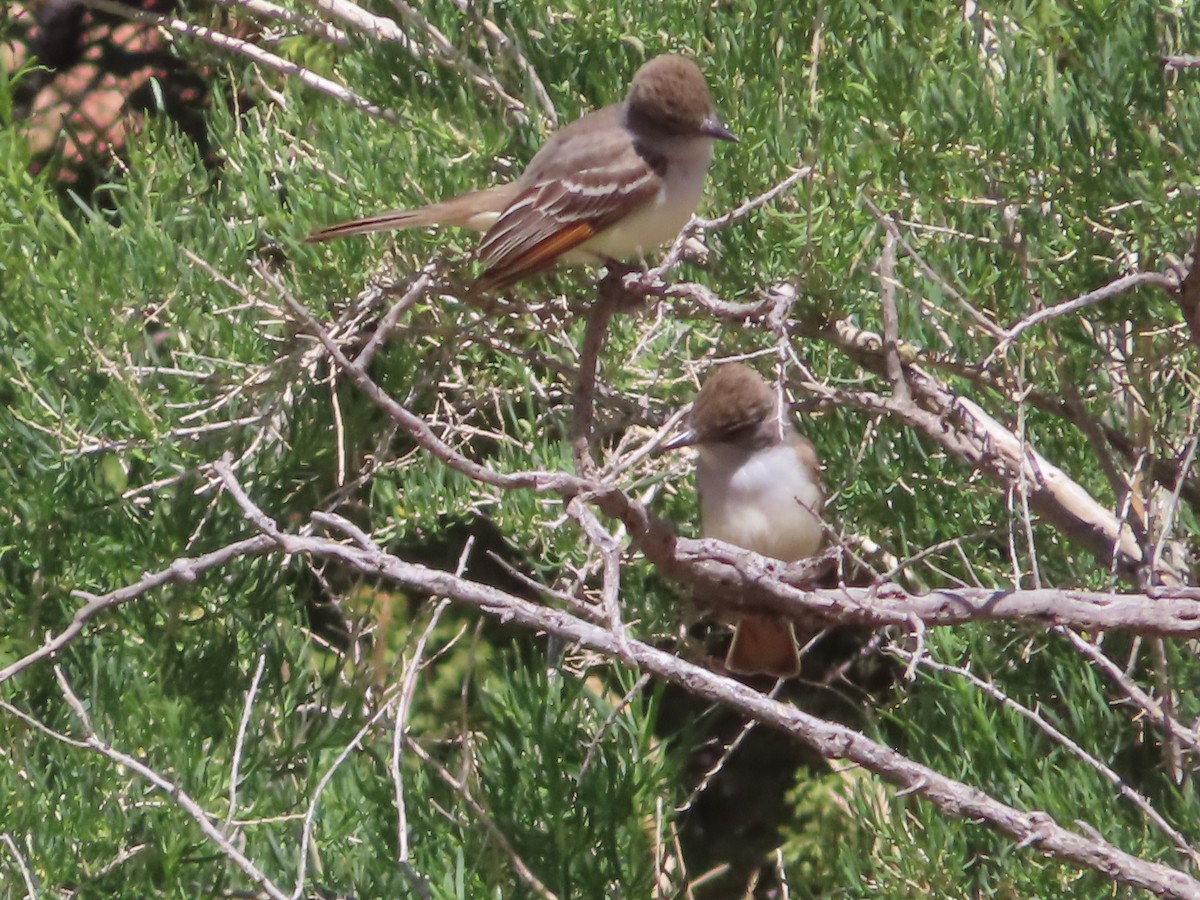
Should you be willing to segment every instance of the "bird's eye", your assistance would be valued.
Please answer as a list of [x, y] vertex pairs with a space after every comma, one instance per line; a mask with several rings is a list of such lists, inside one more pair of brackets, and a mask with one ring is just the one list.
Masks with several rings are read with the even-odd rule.
[[749, 433], [754, 427], [754, 421], [736, 421], [721, 426], [713, 430], [713, 440], [720, 442], [735, 442]]

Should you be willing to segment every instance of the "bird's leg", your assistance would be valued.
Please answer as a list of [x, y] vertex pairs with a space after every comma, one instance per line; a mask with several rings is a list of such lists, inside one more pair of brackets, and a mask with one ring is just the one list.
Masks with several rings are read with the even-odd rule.
[[611, 305], [614, 311], [620, 313], [629, 313], [640, 311], [646, 304], [646, 299], [655, 292], [641, 289], [641, 282], [637, 282], [637, 289], [626, 284], [626, 276], [647, 271], [641, 266], [607, 258], [603, 261], [607, 272], [597, 285], [601, 301]]

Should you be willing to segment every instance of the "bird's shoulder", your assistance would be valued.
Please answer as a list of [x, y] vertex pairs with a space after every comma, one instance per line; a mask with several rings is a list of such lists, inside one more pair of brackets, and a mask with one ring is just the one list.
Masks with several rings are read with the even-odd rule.
[[597, 110], [570, 123], [553, 134], [531, 160], [519, 180], [526, 189], [565, 178], [573, 180], [580, 176], [611, 177], [612, 173], [644, 172], [651, 176], [655, 175], [654, 166], [636, 146], [632, 135], [623, 122], [623, 104], [615, 104]]

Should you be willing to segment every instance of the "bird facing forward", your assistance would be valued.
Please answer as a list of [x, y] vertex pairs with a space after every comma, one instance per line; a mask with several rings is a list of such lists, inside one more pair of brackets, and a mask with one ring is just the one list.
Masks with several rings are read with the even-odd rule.
[[[695, 399], [687, 421], [687, 429], [665, 445], [665, 450], [694, 445], [697, 449], [696, 481], [700, 504], [702, 534], [788, 563], [812, 556], [821, 548], [823, 532], [820, 516], [824, 496], [820, 481], [820, 464], [812, 444], [781, 418], [778, 395], [754, 370], [740, 363], [725, 363], [715, 368], [707, 377]], [[790, 677], [799, 672], [800, 660], [791, 623], [774, 615], [746, 614], [739, 620], [725, 665], [732, 672]]]

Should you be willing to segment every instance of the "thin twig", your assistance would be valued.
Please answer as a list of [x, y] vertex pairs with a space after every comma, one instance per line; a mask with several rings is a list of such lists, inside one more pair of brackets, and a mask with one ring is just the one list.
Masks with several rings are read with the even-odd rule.
[[927, 657], [919, 658], [893, 645], [890, 652], [925, 669], [954, 675], [967, 681], [1005, 707], [1031, 722], [1049, 738], [1099, 774], [1117, 789], [1118, 793], [1132, 803], [1155, 827], [1159, 829], [1193, 865], [1200, 865], [1200, 853], [1191, 847], [1187, 839], [1164, 819], [1145, 796], [1130, 786], [1117, 772], [1090, 753], [1052, 724], [1040, 713], [1011, 698], [996, 685], [979, 677], [968, 669], [936, 661]]
[[1001, 334], [999, 342], [982, 364], [981, 368], [987, 369], [1026, 331], [1044, 322], [1059, 318], [1097, 304], [1141, 285], [1150, 284], [1172, 293], [1178, 289], [1179, 281], [1177, 277], [1155, 273], [1133, 273], [1119, 278], [1100, 288], [1059, 304], [1038, 310], [1022, 319]]
[[1094, 666], [1104, 673], [1138, 709], [1140, 713], [1164, 731], [1172, 734], [1176, 740], [1186, 745], [1193, 754], [1200, 754], [1200, 733], [1167, 714], [1163, 704], [1140, 687], [1123, 669], [1107, 656], [1097, 644], [1085, 638], [1072, 628], [1062, 627], [1053, 630], [1066, 637], [1076, 650]]
[[555, 900], [556, 897], [523, 861], [503, 832], [479, 802], [473, 796], [462, 781], [454, 777], [448, 770], [435, 760], [416, 742], [406, 736], [405, 742], [412, 752], [444, 783], [456, 793], [508, 858], [514, 870], [521, 879], [536, 895], [546, 900]]
[[615, 704], [603, 721], [593, 737], [589, 742], [583, 761], [575, 778], [577, 786], [581, 785], [584, 777], [605, 735], [635, 698], [649, 685], [652, 677], [644, 672], [625, 695]]
[[[391, 766], [397, 811], [397, 860], [403, 866], [410, 866], [406, 809], [401, 772], [403, 742], [407, 739], [409, 713], [414, 696], [417, 678], [421, 668], [426, 645], [449, 603], [448, 599], [442, 598], [432, 612], [429, 621], [419, 637], [411, 659], [406, 665], [401, 684], [400, 698], [393, 727], [393, 740]], [[474, 535], [467, 540], [460, 556], [456, 570], [456, 575], [462, 575], [474, 543]]]
[[895, 278], [896, 256], [896, 238], [893, 232], [885, 230], [884, 246], [879, 265], [879, 272], [883, 346], [887, 374], [892, 386], [893, 395], [899, 403], [911, 402], [911, 393], [908, 386], [899, 352], [899, 320], [896, 302], [897, 283]]
[[261, 552], [263, 537], [255, 537], [244, 541], [234, 542], [209, 553], [197, 557], [177, 559], [166, 568], [147, 576], [132, 584], [99, 596], [77, 590], [71, 595], [87, 600], [86, 604], [76, 611], [70, 624], [54, 637], [48, 636], [41, 647], [0, 670], [0, 684], [40, 661], [51, 658], [81, 635], [92, 620], [101, 613], [142, 597], [160, 587], [176, 583], [188, 584], [193, 582], [203, 573], [250, 554]]
[[388, 338], [402, 315], [427, 296], [433, 286], [438, 267], [437, 263], [438, 257], [434, 257], [428, 261], [419, 274], [400, 298], [393, 303], [354, 362], [359, 366], [365, 368], [369, 367], [376, 353]]
[[526, 108], [519, 100], [506, 91], [496, 78], [466, 57], [444, 35], [416, 10], [402, 0], [391, 0], [405, 23], [424, 36], [432, 47], [422, 46], [408, 36], [395, 20], [371, 13], [349, 0], [311, 0], [318, 10], [368, 34], [375, 39], [396, 43], [418, 59], [431, 58], [466, 76], [468, 81], [501, 101], [509, 111], [519, 114]]
[[299, 28], [317, 36], [327, 43], [343, 47], [350, 44], [345, 32], [335, 26], [302, 15], [266, 0], [213, 0], [217, 5], [231, 9], [243, 9], [259, 18]]
[[301, 83], [362, 111], [373, 117], [396, 124], [400, 122], [392, 112], [368, 101], [347, 88], [247, 41], [227, 35], [202, 26], [169, 16], [142, 11], [111, 0], [82, 0], [86, 6], [134, 21], [150, 24], [181, 35], [198, 39], [222, 50], [242, 56], [259, 65], [298, 79]]
[[811, 177], [815, 170], [811, 165], [803, 165], [762, 193], [746, 200], [729, 212], [710, 219], [697, 216], [694, 222], [696, 229], [704, 231], [718, 230], [744, 218], [754, 211], [773, 202], [801, 182]]
[[[64, 697], [84, 730], [84, 742], [88, 748], [120, 765], [158, 788], [191, 818], [210, 842], [214, 844], [221, 854], [239, 868], [251, 882], [274, 900], [287, 900], [288, 895], [278, 887], [246, 856], [228, 840], [210, 816], [181, 786], [150, 768], [139, 760], [113, 747], [95, 732], [83, 703], [75, 693], [59, 667], [55, 665], [54, 673]], [[75, 744], [75, 742], [47, 729], [42, 730], [65, 743]]]
[[359, 748], [363, 739], [375, 726], [378, 721], [386, 716], [398, 699], [398, 691], [393, 691], [386, 695], [379, 708], [358, 730], [348, 743], [341, 749], [317, 783], [305, 812], [298, 852], [298, 866], [295, 885], [290, 900], [297, 900], [305, 894], [306, 876], [310, 845], [316, 821], [316, 816], [320, 798], [337, 771], [355, 750]]
[[391, 766], [397, 815], [397, 862], [403, 866], [410, 866], [406, 807], [401, 769], [403, 743], [408, 738], [408, 716], [415, 690], [416, 678], [421, 667], [426, 643], [450, 602], [443, 598], [434, 609], [426, 626], [419, 638], [411, 660], [406, 666], [401, 685], [401, 696], [393, 726], [393, 740]]
[[11, 835], [6, 832], [0, 835], [0, 841], [7, 847], [24, 882], [27, 893], [28, 900], [35, 900], [39, 895], [37, 883], [32, 872]]
[[619, 543], [602, 525], [591, 508], [585, 505], [582, 497], [575, 497], [567, 502], [567, 513], [578, 522], [592, 545], [599, 552], [602, 562], [602, 588], [601, 593], [602, 605], [608, 626], [622, 646], [627, 632], [622, 620], [619, 600], [620, 595], [621, 547]]
[[[722, 751], [712, 765], [707, 769], [682, 803], [675, 806], [675, 814], [682, 815], [692, 809], [717, 776], [725, 767], [738, 749], [760, 723], [756, 718], [749, 718], [740, 727], [736, 736], [723, 747]], [[764, 696], [775, 698], [783, 686], [783, 680], [777, 680], [770, 693]]]
[[997, 337], [1002, 335], [1001, 328], [969, 302], [963, 295], [929, 265], [904, 238], [892, 218], [882, 212], [870, 198], [864, 195], [861, 200], [866, 208], [887, 233], [892, 234], [902, 250], [917, 265], [919, 269], [945, 293], [984, 331]]
[[228, 836], [236, 812], [237, 804], [237, 794], [241, 757], [256, 694], [265, 668], [266, 656], [266, 647], [259, 652], [258, 661], [245, 700], [236, 738], [230, 773], [229, 808], [221, 831]]
[[1152, 557], [1152, 572], [1157, 569], [1158, 561], [1162, 558], [1166, 543], [1172, 531], [1181, 493], [1200, 447], [1200, 435], [1193, 434], [1190, 440], [1182, 462], [1179, 468], [1177, 481], [1158, 524], [1159, 535], [1154, 547]]
[[556, 129], [559, 123], [557, 113], [551, 98], [535, 68], [521, 51], [517, 43], [502, 30], [497, 23], [485, 16], [479, 6], [466, 0], [453, 0], [456, 6], [481, 27], [491, 43], [496, 47], [516, 65], [526, 79], [550, 128]]

